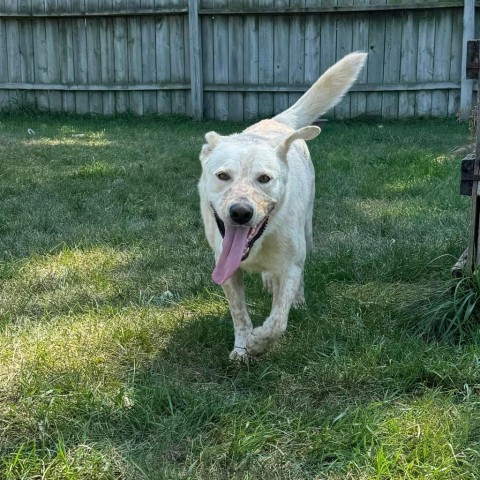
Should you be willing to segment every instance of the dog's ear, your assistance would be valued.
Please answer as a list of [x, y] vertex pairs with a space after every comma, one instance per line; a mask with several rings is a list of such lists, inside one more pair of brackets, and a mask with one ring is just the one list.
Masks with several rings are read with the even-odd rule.
[[276, 149], [279, 156], [283, 158], [286, 158], [287, 153], [293, 141], [300, 139], [305, 140], [310, 140], [316, 137], [320, 134], [321, 130], [318, 126], [307, 126], [296, 131], [289, 136], [285, 139], [278, 145]]
[[205, 134], [205, 138], [207, 143], [203, 145], [200, 156], [200, 160], [203, 161], [204, 158], [209, 155], [222, 139], [221, 135], [213, 131], [211, 131]]

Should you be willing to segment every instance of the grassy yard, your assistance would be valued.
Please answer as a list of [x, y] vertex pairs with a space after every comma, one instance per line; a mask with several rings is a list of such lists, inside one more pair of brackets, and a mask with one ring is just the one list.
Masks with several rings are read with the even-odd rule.
[[[428, 324], [428, 309], [434, 309], [449, 281], [450, 269], [466, 245], [469, 211], [468, 200], [458, 194], [459, 159], [449, 152], [470, 141], [468, 128], [451, 120], [421, 120], [404, 123], [328, 123], [321, 135], [309, 144], [316, 165], [317, 195], [314, 225], [316, 246], [306, 266], [307, 309], [291, 312], [287, 333], [273, 350], [248, 367], [228, 363], [234, 332], [222, 291], [209, 280], [214, 260], [204, 238], [196, 188], [200, 172], [198, 156], [205, 132], [214, 129], [224, 134], [240, 130], [244, 126], [210, 122], [198, 123], [182, 118], [148, 119], [82, 119], [63, 117], [2, 117], [0, 129], [0, 479], [197, 479], [214, 480], [237, 479], [343, 479], [476, 479], [480, 470], [480, 347], [475, 330], [461, 339], [419, 335], [414, 326]], [[270, 301], [256, 276], [247, 277], [248, 302], [256, 325], [269, 313]]]

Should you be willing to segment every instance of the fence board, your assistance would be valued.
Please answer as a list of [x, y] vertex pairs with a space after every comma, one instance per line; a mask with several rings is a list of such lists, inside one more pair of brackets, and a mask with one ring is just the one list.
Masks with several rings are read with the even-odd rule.
[[[246, 83], [254, 84], [258, 83], [259, 74], [259, 22], [258, 17], [251, 16], [247, 16], [244, 22], [244, 79]], [[255, 91], [254, 93], [246, 93], [244, 97], [244, 114], [245, 120], [254, 120], [258, 118], [259, 114], [259, 108], [258, 95]], [[258, 7], [258, 0], [249, 0], [246, 6], [253, 7]]]
[[[201, 24], [202, 46], [203, 79], [205, 83], [214, 83], [214, 48], [213, 44], [214, 32], [214, 18], [211, 16], [203, 16]], [[215, 94], [212, 92], [204, 92], [204, 115], [208, 118], [215, 118]], [[214, 0], [203, 0], [202, 5], [205, 8], [213, 8], [214, 4]]]
[[[274, 84], [273, 61], [274, 56], [273, 37], [274, 29], [273, 18], [263, 16], [258, 19], [259, 23], [259, 43], [262, 47], [259, 50], [259, 82], [263, 84]], [[274, 101], [272, 93], [259, 93], [258, 97], [259, 105], [259, 116], [262, 118], [267, 117], [272, 115], [274, 108]], [[259, 0], [259, 7], [266, 7], [273, 6], [274, 0]]]
[[[171, 82], [171, 69], [170, 60], [171, 56], [170, 39], [170, 25], [165, 17], [156, 18], [156, 53], [157, 75], [157, 82], [160, 84], [165, 84]], [[171, 92], [161, 91], [157, 91], [157, 109], [159, 114], [172, 114], [172, 97]], [[155, 7], [159, 6], [160, 2], [156, 0]]]
[[[369, 42], [370, 46], [368, 64], [368, 83], [383, 83], [383, 72], [385, 53], [385, 14], [381, 13], [374, 17], [370, 17], [369, 28]], [[372, 115], [381, 115], [382, 111], [382, 105], [383, 95], [380, 93], [369, 93], [367, 96], [367, 114]], [[381, 5], [387, 2], [382, 0], [378, 0], [374, 3]]]
[[[113, 26], [114, 30], [114, 79], [116, 83], [126, 83], [128, 80], [128, 62], [127, 39], [127, 22], [126, 18], [114, 18], [114, 22]], [[115, 113], [125, 113], [128, 109], [128, 98], [126, 92], [115, 92]], [[125, 9], [127, 4], [126, 0], [113, 0], [113, 9]]]
[[[433, 76], [436, 81], [448, 81], [450, 77], [450, 57], [449, 52], [452, 41], [452, 12], [448, 11], [441, 15], [436, 15], [434, 59], [434, 65]], [[448, 91], [434, 91], [432, 94], [432, 110], [431, 112], [433, 116], [448, 116]]]
[[[411, 83], [416, 81], [418, 41], [418, 17], [411, 12], [407, 12], [402, 25], [402, 51], [400, 63], [400, 82]], [[415, 116], [415, 107], [416, 95], [412, 92], [399, 92], [399, 117]]]
[[[401, 43], [400, 41], [402, 33], [402, 17], [395, 13], [390, 13], [386, 20], [385, 43], [384, 66], [384, 76], [383, 80], [385, 84], [398, 83], [400, 78], [400, 69]], [[398, 92], [388, 92], [383, 94], [382, 105], [382, 115], [386, 118], [395, 118], [398, 116], [399, 102], [399, 97]]]
[[[129, 83], [142, 83], [142, 43], [141, 20], [139, 17], [134, 17], [127, 20], [128, 38], [128, 79]], [[143, 115], [143, 92], [130, 92], [128, 96], [129, 111], [137, 115]], [[140, 5], [140, 0], [129, 0], [129, 8], [138, 9]]]
[[[88, 83], [100, 83], [102, 80], [102, 75], [100, 43], [100, 19], [90, 18], [85, 20], [85, 26], [87, 46], [87, 67]], [[101, 114], [103, 113], [103, 103], [102, 94], [98, 92], [91, 92], [88, 97], [89, 99], [89, 106], [88, 110], [90, 113]], [[99, 5], [97, 0], [85, 0], [85, 7], [87, 11], [98, 11]]]
[[[228, 41], [229, 37], [228, 32], [228, 17], [214, 17], [214, 79], [215, 83], [228, 83]], [[228, 93], [215, 93], [215, 118], [221, 120], [227, 120], [229, 117], [228, 102]], [[227, 5], [226, 0], [215, 0], [215, 7], [222, 7]]]
[[[453, 12], [452, 41], [450, 51], [450, 80], [461, 79], [462, 52], [463, 24], [463, 12], [461, 10]], [[448, 101], [448, 115], [456, 115], [460, 104], [460, 90], [450, 90]]]
[[[320, 31], [320, 73], [322, 73], [335, 63], [336, 59], [336, 47], [337, 39], [336, 20], [336, 16], [332, 15], [322, 15], [320, 18], [321, 33]], [[337, 2], [334, 0], [322, 0], [322, 6], [335, 6]], [[331, 112], [326, 115], [331, 116]]]
[[[155, 18], [147, 17], [143, 17], [141, 20], [141, 47], [142, 75], [142, 82], [153, 83], [156, 81], [157, 72], [156, 55], [156, 39]], [[157, 112], [157, 96], [156, 92], [143, 92], [143, 106], [145, 114], [150, 115]], [[142, 0], [141, 4], [142, 8], [154, 8], [154, 0]]]
[[[302, 84], [305, 80], [305, 76], [304, 72], [305, 68], [305, 17], [296, 15], [292, 17], [290, 23], [290, 28], [289, 55], [288, 61], [289, 65], [289, 69], [288, 84]], [[300, 98], [301, 94], [295, 93], [288, 94], [288, 106], [292, 105]], [[290, 7], [292, 8], [305, 7], [305, 0], [290, 0]]]
[[[229, 18], [229, 36], [228, 40], [229, 52], [229, 83], [244, 83], [244, 43], [243, 18], [239, 16], [233, 16]], [[242, 93], [229, 93], [228, 102], [229, 119], [236, 121], [243, 121], [244, 117], [244, 99]], [[235, 0], [229, 0], [231, 6], [235, 6]]]
[[[418, 46], [417, 77], [417, 81], [430, 81], [433, 77], [433, 64], [434, 60], [433, 49], [435, 38], [435, 17], [429, 14], [423, 13], [419, 23]], [[417, 104], [416, 114], [421, 116], [430, 115], [432, 106], [432, 93], [428, 91], [421, 91], [416, 94], [416, 106]]]
[[[337, 33], [336, 56], [337, 60], [341, 58], [352, 51], [353, 39], [353, 22], [352, 24], [353, 14], [345, 14], [337, 17]], [[351, 99], [350, 94], [347, 94], [334, 110], [335, 117], [342, 118], [349, 118], [351, 114]], [[344, 6], [353, 5], [353, 0], [338, 0], [338, 6]]]
[[[290, 32], [289, 17], [285, 16], [276, 16], [274, 19], [273, 48], [274, 52], [273, 56], [274, 66], [274, 83], [279, 85], [288, 84], [289, 74], [289, 56]], [[274, 93], [274, 114], [278, 114], [288, 108], [288, 94], [284, 93]], [[289, 0], [275, 0], [275, 8], [289, 7]]]
[[[100, 48], [101, 70], [101, 79], [102, 83], [112, 83], [115, 81], [114, 72], [114, 30], [113, 19], [105, 18], [100, 20]], [[115, 97], [113, 92], [106, 92], [102, 94], [102, 102], [103, 114], [108, 115], [113, 115], [115, 112]]]
[[[353, 29], [355, 33], [352, 39], [352, 50], [368, 52], [369, 50], [369, 19], [367, 14], [363, 13], [356, 13], [353, 17]], [[367, 94], [362, 92], [358, 93], [351, 93], [351, 116], [356, 117], [366, 113]], [[366, 84], [368, 77], [368, 61], [358, 78], [358, 84]], [[355, 0], [354, 5], [363, 5], [368, 4], [368, 0]]]

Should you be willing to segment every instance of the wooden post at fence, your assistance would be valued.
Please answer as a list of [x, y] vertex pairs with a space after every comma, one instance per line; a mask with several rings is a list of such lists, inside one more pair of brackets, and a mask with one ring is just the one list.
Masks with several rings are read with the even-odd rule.
[[203, 83], [202, 60], [201, 35], [201, 29], [199, 11], [198, 0], [189, 0], [189, 8], [188, 12], [189, 16], [190, 58], [191, 82], [191, 91], [192, 113], [193, 118], [198, 120], [203, 118]]
[[[480, 248], [479, 244], [480, 236], [480, 102], [477, 101], [476, 128], [476, 143], [475, 154], [465, 157], [462, 162], [461, 185], [461, 194], [470, 195], [472, 200], [471, 205], [471, 216], [468, 247], [457, 262], [452, 269], [453, 276], [471, 275], [480, 265]], [[465, 70], [467, 79], [480, 81], [480, 40], [468, 41]]]
[[461, 79], [460, 113], [460, 118], [465, 121], [469, 120], [471, 112], [472, 100], [472, 78], [466, 75], [467, 61], [467, 44], [470, 39], [475, 38], [475, 0], [464, 0], [463, 25], [462, 56]]

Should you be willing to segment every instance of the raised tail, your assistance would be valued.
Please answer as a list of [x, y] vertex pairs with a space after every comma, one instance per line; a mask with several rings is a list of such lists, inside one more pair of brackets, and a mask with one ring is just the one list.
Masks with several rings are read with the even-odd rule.
[[288, 109], [273, 118], [275, 120], [287, 125], [296, 130], [303, 127], [310, 125], [321, 115], [336, 105], [342, 98], [357, 79], [362, 68], [367, 58], [367, 54], [362, 52], [355, 52], [347, 55], [328, 69], [296, 103]]

